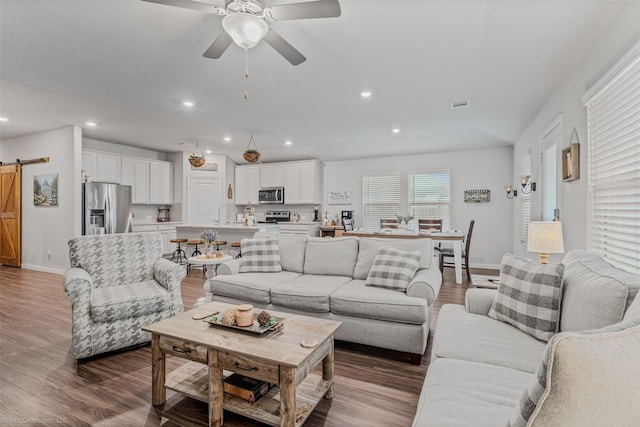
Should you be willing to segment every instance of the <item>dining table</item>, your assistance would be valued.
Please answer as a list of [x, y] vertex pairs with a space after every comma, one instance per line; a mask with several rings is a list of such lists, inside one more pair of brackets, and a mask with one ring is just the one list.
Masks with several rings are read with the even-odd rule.
[[444, 231], [419, 231], [395, 229], [384, 229], [387, 231], [377, 230], [370, 230], [336, 231], [336, 237], [345, 236], [354, 236], [364, 238], [368, 237], [383, 238], [408, 239], [429, 238], [436, 244], [444, 242], [448, 242], [452, 244], [454, 256], [455, 276], [456, 284], [462, 284], [462, 245], [465, 235], [463, 231], [454, 230]]

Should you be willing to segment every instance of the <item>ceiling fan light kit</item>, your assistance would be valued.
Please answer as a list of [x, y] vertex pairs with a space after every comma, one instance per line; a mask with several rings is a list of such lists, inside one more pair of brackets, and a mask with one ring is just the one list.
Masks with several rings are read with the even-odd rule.
[[264, 37], [267, 33], [269, 28], [265, 21], [256, 15], [244, 12], [240, 12], [232, 15], [228, 15], [223, 18], [222, 25], [224, 29], [238, 46], [246, 50], [250, 49], [257, 45]]

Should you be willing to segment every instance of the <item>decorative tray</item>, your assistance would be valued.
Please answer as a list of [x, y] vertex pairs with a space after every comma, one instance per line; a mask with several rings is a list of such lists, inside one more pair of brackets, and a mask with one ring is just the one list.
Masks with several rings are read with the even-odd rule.
[[262, 326], [258, 323], [257, 318], [257, 313], [254, 312], [254, 316], [255, 318], [253, 324], [250, 326], [245, 327], [224, 325], [220, 323], [221, 317], [222, 316], [218, 317], [216, 322], [210, 322], [208, 318], [202, 320], [212, 326], [225, 328], [238, 330], [260, 335], [270, 331], [274, 331], [282, 328], [284, 325], [282, 322], [283, 318], [275, 317], [277, 321], [275, 324], [266, 324]]

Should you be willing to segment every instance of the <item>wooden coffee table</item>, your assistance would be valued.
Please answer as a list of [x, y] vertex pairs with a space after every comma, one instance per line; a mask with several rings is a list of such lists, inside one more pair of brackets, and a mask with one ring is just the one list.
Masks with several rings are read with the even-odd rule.
[[[152, 334], [152, 405], [163, 405], [166, 400], [166, 387], [183, 393], [196, 399], [209, 403], [209, 426], [223, 426], [223, 409], [249, 417], [273, 426], [301, 426], [323, 396], [329, 399], [333, 397], [334, 369], [334, 333], [342, 322], [270, 311], [271, 315], [283, 319], [284, 328], [261, 335], [215, 326], [192, 318], [194, 313], [219, 311], [221, 315], [231, 305], [223, 303], [213, 302], [142, 328]], [[232, 372], [276, 384], [267, 394], [252, 405], [239, 398], [223, 393], [223, 378]], [[198, 363], [189, 363], [166, 375], [166, 354], [177, 356]], [[318, 346], [306, 349], [300, 345], [301, 340], [317, 340]], [[322, 376], [310, 373], [322, 361]]]

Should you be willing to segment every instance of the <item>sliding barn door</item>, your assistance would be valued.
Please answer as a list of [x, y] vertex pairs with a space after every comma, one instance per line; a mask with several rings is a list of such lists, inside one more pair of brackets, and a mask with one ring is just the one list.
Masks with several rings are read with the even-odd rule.
[[0, 264], [8, 265], [17, 267], [21, 266], [21, 165], [11, 165], [9, 166], [0, 166]]

